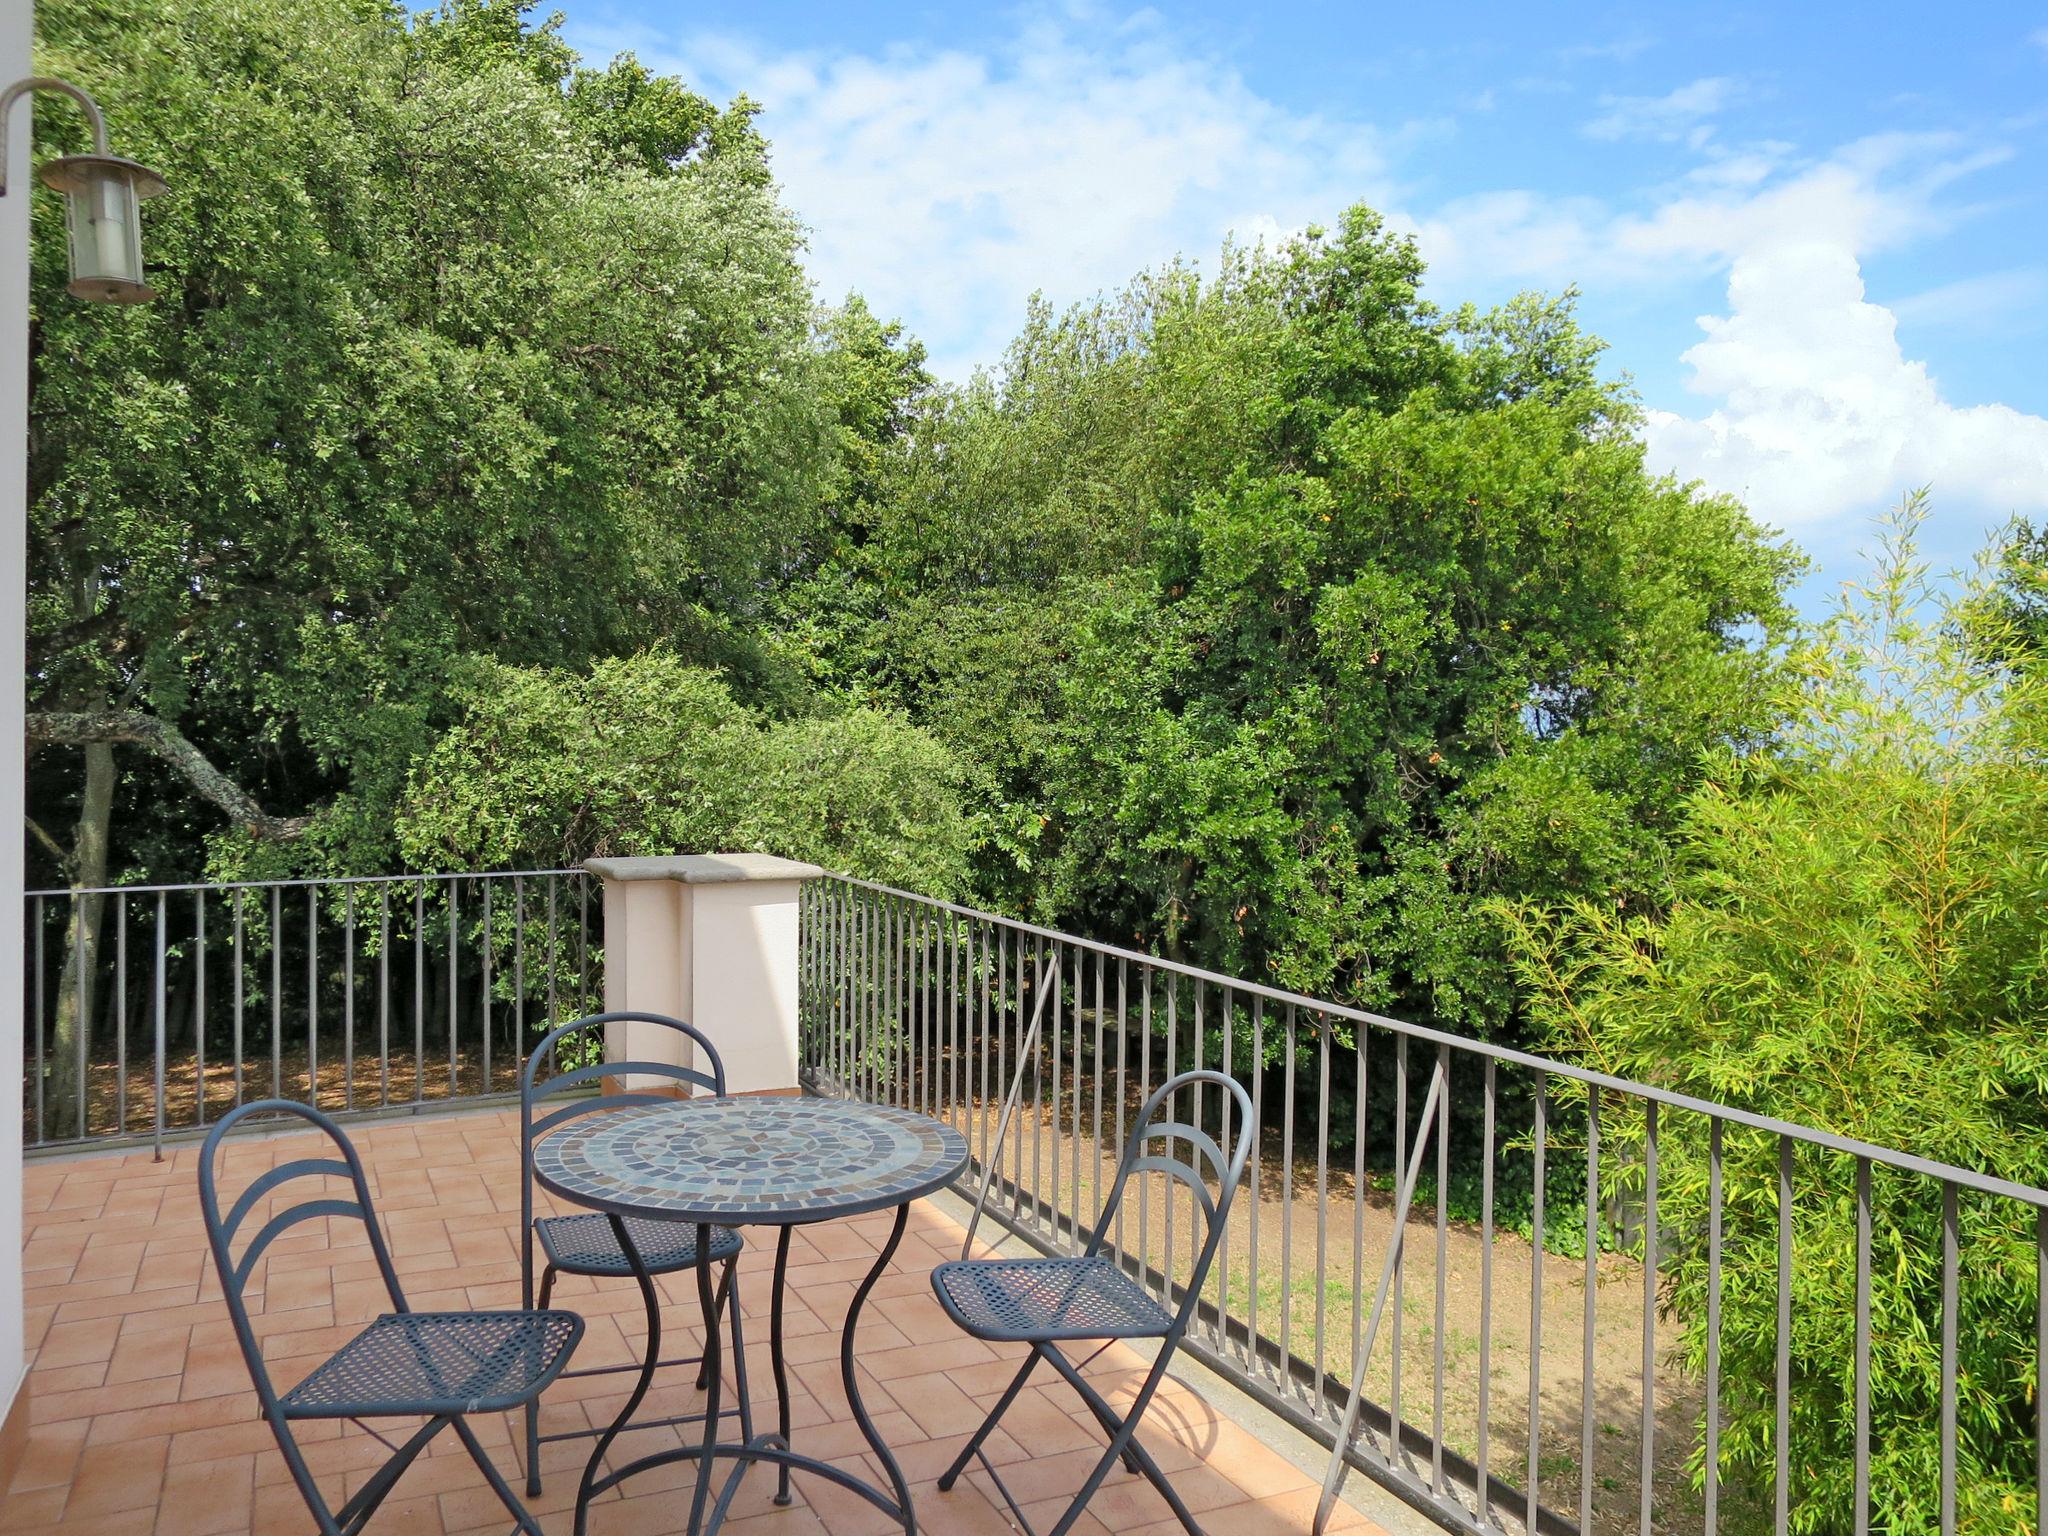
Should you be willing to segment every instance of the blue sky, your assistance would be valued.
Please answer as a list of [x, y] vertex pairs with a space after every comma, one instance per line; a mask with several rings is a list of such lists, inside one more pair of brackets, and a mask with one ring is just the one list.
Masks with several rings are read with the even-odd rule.
[[857, 289], [924, 338], [942, 375], [996, 361], [1034, 288], [1059, 304], [1085, 298], [1177, 253], [1210, 262], [1225, 233], [1276, 238], [1365, 199], [1419, 238], [1439, 302], [1494, 302], [1522, 289], [1582, 288], [1582, 314], [1643, 397], [1652, 464], [1736, 493], [1807, 547], [1821, 566], [1806, 605], [1858, 570], [1874, 514], [1913, 484], [1933, 486], [1929, 553], [1959, 562], [2006, 516], [2048, 514], [2048, 4], [1714, 4], [1612, 7], [1488, 4], [1443, 7], [1358, 4], [971, 7], [555, 0], [567, 13], [566, 36], [594, 62], [626, 48], [722, 100], [743, 91], [760, 101], [786, 199], [806, 224], [821, 297]]

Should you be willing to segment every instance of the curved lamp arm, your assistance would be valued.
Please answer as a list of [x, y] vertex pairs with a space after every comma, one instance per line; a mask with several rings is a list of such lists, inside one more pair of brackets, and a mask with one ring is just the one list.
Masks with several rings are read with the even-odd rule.
[[94, 99], [83, 89], [61, 78], [33, 76], [15, 82], [0, 92], [0, 197], [7, 192], [7, 130], [12, 108], [19, 98], [39, 90], [65, 95], [77, 103], [87, 117], [92, 129], [95, 153], [102, 156], [109, 155], [108, 139], [103, 114]]

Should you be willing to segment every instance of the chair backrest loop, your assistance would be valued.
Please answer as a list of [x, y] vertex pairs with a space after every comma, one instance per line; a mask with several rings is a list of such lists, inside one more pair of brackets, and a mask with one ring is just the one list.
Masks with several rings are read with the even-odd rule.
[[[252, 1274], [273, 1243], [301, 1222], [324, 1218], [361, 1220], [395, 1312], [408, 1310], [380, 1225], [375, 1218], [367, 1179], [359, 1156], [337, 1123], [313, 1106], [275, 1098], [237, 1106], [213, 1125], [201, 1148], [198, 1176], [201, 1209], [210, 1249], [236, 1335], [267, 1416], [276, 1414], [278, 1400], [253, 1329], [246, 1293]], [[252, 1119], [265, 1116], [301, 1120], [330, 1139], [333, 1155], [298, 1158], [265, 1170], [243, 1188], [224, 1217], [219, 1181], [222, 1146], [229, 1135]], [[236, 1254], [236, 1239], [253, 1212], [297, 1180], [309, 1180], [323, 1187], [336, 1178], [347, 1182], [349, 1194], [312, 1193], [269, 1215], [253, 1238]]]
[[[674, 1102], [672, 1096], [630, 1083], [632, 1079], [657, 1077], [722, 1096], [726, 1093], [726, 1073], [716, 1048], [702, 1030], [676, 1017], [638, 1010], [613, 1010], [568, 1021], [549, 1031], [533, 1048], [520, 1074], [521, 1159], [521, 1256], [524, 1305], [534, 1304], [534, 1202], [533, 1147], [536, 1140], [567, 1121], [586, 1115], [637, 1105]], [[693, 1065], [637, 1059], [588, 1063], [539, 1079], [541, 1065], [555, 1062], [559, 1042], [573, 1035], [597, 1031], [601, 1042], [603, 1027], [614, 1023], [649, 1025], [674, 1032], [691, 1042]], [[622, 1081], [617, 1089], [575, 1099], [536, 1117], [536, 1105], [555, 1094], [613, 1077]]]
[[[1112, 1223], [1132, 1174], [1156, 1172], [1189, 1185], [1204, 1218], [1203, 1242], [1185, 1282], [1177, 1328], [1184, 1328], [1199, 1300], [1208, 1271], [1226, 1229], [1229, 1210], [1241, 1185], [1256, 1135], [1255, 1113], [1249, 1094], [1241, 1084], [1220, 1071], [1201, 1069], [1182, 1073], [1163, 1084], [1147, 1098], [1128, 1137], [1117, 1171], [1085, 1250], [1091, 1257], [1100, 1251], [1112, 1229]], [[1213, 1136], [1192, 1121], [1174, 1118], [1167, 1112], [1176, 1094], [1205, 1087], [1216, 1087], [1236, 1109], [1236, 1133], [1228, 1156]], [[1185, 1142], [1203, 1166], [1171, 1154], [1174, 1142]], [[1165, 1152], [1148, 1150], [1153, 1142], [1166, 1142]], [[1208, 1187], [1212, 1180], [1217, 1187], [1213, 1198]]]

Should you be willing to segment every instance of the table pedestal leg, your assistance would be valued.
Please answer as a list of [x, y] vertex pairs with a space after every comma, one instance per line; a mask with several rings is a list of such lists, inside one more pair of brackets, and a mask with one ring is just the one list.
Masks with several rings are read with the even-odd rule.
[[[779, 1232], [772, 1291], [771, 1332], [771, 1356], [777, 1394], [779, 1414], [778, 1424], [780, 1437], [785, 1446], [789, 1444], [792, 1426], [784, 1347], [784, 1303], [787, 1263], [793, 1228], [785, 1224]], [[791, 1504], [790, 1467], [784, 1462], [778, 1466], [778, 1489], [774, 1501], [779, 1507]]]
[[898, 1205], [891, 1232], [876, 1260], [853, 1297], [844, 1326], [841, 1353], [842, 1381], [849, 1406], [861, 1431], [889, 1479], [906, 1536], [915, 1536], [916, 1522], [908, 1485], [894, 1456], [869, 1417], [859, 1392], [855, 1366], [857, 1325], [868, 1296], [888, 1266], [905, 1231], [910, 1205]]
[[575, 1536], [585, 1536], [590, 1501], [602, 1462], [614, 1440], [632, 1417], [648, 1391], [660, 1356], [660, 1303], [655, 1286], [621, 1216], [607, 1214], [615, 1239], [627, 1259], [642, 1294], [648, 1325], [648, 1335], [644, 1364], [631, 1395], [611, 1425], [598, 1439], [580, 1480], [574, 1523]]
[[[703, 1517], [713, 1478], [718, 1437], [722, 1366], [719, 1327], [719, 1308], [711, 1278], [711, 1226], [700, 1223], [697, 1228], [697, 1284], [704, 1321], [705, 1402], [703, 1446], [688, 1528], [689, 1536], [697, 1536], [703, 1527]], [[721, 1515], [726, 1501], [721, 1499]]]

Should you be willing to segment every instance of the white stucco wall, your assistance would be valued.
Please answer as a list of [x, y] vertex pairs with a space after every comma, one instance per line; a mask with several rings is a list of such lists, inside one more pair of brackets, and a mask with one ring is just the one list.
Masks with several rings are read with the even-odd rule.
[[[25, 556], [28, 262], [29, 102], [16, 105], [8, 137], [8, 195], [0, 199], [0, 1416], [11, 1406], [24, 1371], [21, 1233], [22, 1188], [23, 986], [22, 972], [24, 813]], [[0, 86], [31, 73], [32, 10], [29, 0], [0, 0]]]

